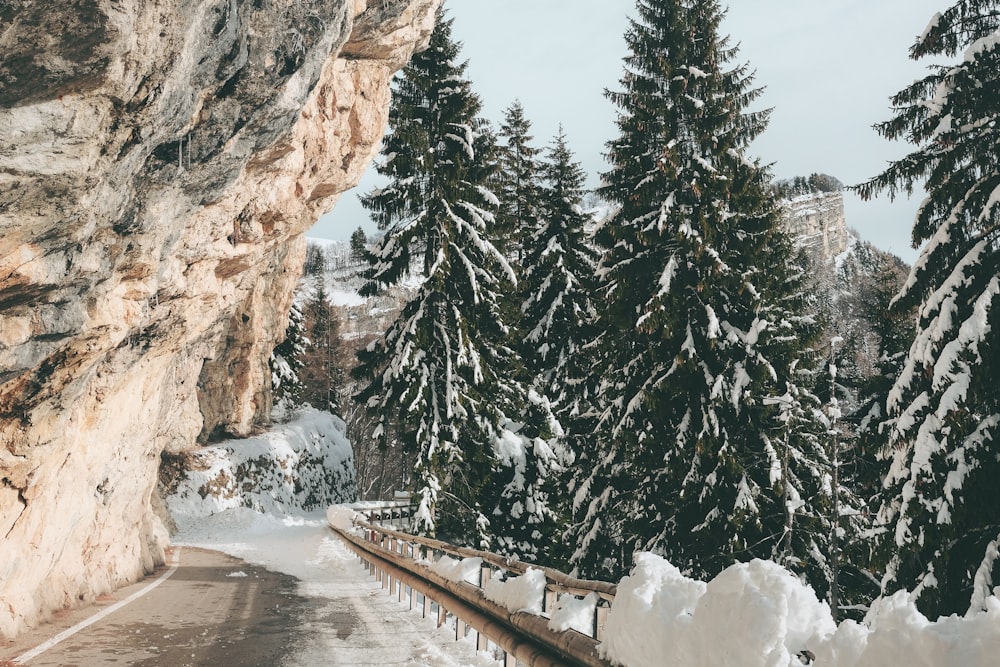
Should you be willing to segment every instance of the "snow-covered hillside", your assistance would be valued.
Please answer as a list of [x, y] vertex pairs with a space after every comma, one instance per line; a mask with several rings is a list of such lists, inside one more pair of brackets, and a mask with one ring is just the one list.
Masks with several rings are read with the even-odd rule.
[[330, 504], [355, 501], [357, 494], [353, 452], [342, 421], [326, 412], [305, 408], [294, 414], [289, 421], [253, 438], [228, 441], [181, 455], [184, 460], [172, 467], [165, 461], [164, 470], [176, 470], [176, 478], [167, 480], [166, 504], [174, 521], [182, 528], [189, 521], [237, 508], [244, 508], [277, 515], [323, 509]]

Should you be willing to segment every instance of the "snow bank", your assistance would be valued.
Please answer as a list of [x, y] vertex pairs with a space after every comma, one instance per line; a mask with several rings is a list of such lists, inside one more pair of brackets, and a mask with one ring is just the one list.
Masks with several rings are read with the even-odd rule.
[[533, 568], [529, 568], [523, 575], [505, 578], [495, 577], [486, 582], [483, 588], [483, 593], [486, 598], [502, 606], [512, 612], [525, 612], [540, 615], [542, 611], [546, 581], [544, 571]]
[[602, 655], [614, 663], [630, 667], [649, 667], [667, 664], [682, 667], [781, 667], [811, 664], [827, 667], [882, 667], [886, 665], [980, 667], [996, 664], [1000, 649], [1000, 599], [988, 598], [986, 612], [965, 618], [954, 616], [931, 622], [921, 614], [905, 591], [875, 603], [863, 624], [848, 620], [836, 627], [826, 603], [818, 601], [812, 589], [775, 563], [759, 560], [731, 566], [707, 584], [685, 577], [670, 563], [652, 554], [639, 554], [633, 572], [622, 580], [606, 623], [606, 637], [600, 648]]
[[180, 524], [184, 518], [202, 517], [237, 508], [247, 508], [258, 512], [279, 515], [322, 509], [333, 504], [353, 501], [357, 497], [353, 452], [342, 421], [326, 412], [305, 408], [290, 421], [253, 438], [229, 441], [178, 455], [172, 464], [177, 476], [168, 486], [166, 502], [172, 516]]

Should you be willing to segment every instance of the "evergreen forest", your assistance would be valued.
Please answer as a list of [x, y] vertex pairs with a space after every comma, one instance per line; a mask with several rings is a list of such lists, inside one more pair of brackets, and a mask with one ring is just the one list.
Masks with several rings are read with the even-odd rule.
[[618, 115], [599, 189], [591, 193], [565, 133], [534, 138], [528, 110], [513, 100], [497, 125], [485, 118], [447, 12], [441, 12], [429, 45], [396, 76], [387, 132], [376, 168], [387, 184], [361, 197], [378, 233], [370, 240], [360, 227], [351, 238], [349, 263], [365, 297], [403, 294], [398, 313], [380, 335], [347, 345], [325, 290], [323, 250], [312, 246], [286, 339], [271, 356], [275, 399], [308, 403], [346, 417], [360, 461], [382, 459], [382, 477], [369, 488], [375, 496], [398, 488], [413, 493], [421, 533], [600, 579], [618, 581], [641, 552], [658, 553], [690, 577], [711, 578], [733, 563], [765, 558], [783, 565], [829, 602], [835, 617], [858, 617], [877, 596], [911, 590], [927, 617], [978, 611], [1000, 583], [1000, 310], [1000, 141], [1000, 4], [994, 0], [957, 0], [913, 43], [910, 58], [936, 57], [938, 66], [893, 96], [891, 116], [875, 129], [888, 140], [906, 141], [908, 154], [865, 182], [846, 186], [864, 198], [927, 191], [911, 232], [922, 253], [914, 267], [861, 241], [837, 264], [804, 249], [784, 222], [784, 201], [841, 191], [845, 184], [824, 173], [776, 182], [767, 162], [750, 154], [751, 143], [768, 127], [770, 112], [754, 106], [762, 91], [735, 40], [720, 30], [725, 10], [719, 0], [635, 0], [620, 82], [604, 94]]

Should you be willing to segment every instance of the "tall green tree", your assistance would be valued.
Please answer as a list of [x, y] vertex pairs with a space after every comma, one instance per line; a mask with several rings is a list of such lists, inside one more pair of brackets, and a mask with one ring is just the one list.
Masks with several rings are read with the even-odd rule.
[[367, 249], [368, 241], [367, 235], [360, 225], [352, 234], [349, 241], [350, 253], [350, 258], [353, 263], [358, 264], [364, 262], [365, 253]]
[[299, 375], [302, 385], [302, 400], [315, 408], [339, 415], [343, 406], [341, 392], [346, 383], [346, 375], [341, 363], [342, 349], [339, 318], [329, 299], [323, 276], [316, 276], [312, 281], [312, 290], [304, 305], [303, 320], [307, 339]]
[[571, 534], [579, 546], [573, 561], [582, 574], [615, 577], [627, 569], [634, 551], [651, 550], [664, 555], [689, 574], [708, 578], [736, 560], [772, 556], [783, 533], [785, 522], [777, 456], [768, 434], [782, 432], [778, 406], [764, 399], [784, 394], [782, 379], [797, 342], [778, 327], [794, 285], [783, 270], [791, 257], [791, 245], [782, 231], [767, 169], [746, 157], [749, 143], [766, 127], [768, 112], [747, 112], [746, 107], [759, 95], [747, 66], [731, 66], [737, 50], [718, 32], [723, 13], [717, 0], [639, 0], [625, 39], [629, 48], [621, 91], [607, 94], [619, 110], [619, 136], [607, 145], [611, 166], [599, 195], [619, 209], [602, 231], [610, 248], [601, 265], [606, 315], [602, 351], [604, 407], [593, 443], [595, 466], [578, 472], [575, 522]]
[[497, 167], [494, 190], [502, 205], [497, 213], [494, 233], [498, 245], [513, 262], [519, 263], [523, 257], [526, 241], [538, 231], [539, 221], [538, 201], [541, 176], [539, 158], [541, 151], [533, 145], [530, 120], [526, 116], [520, 101], [514, 101], [504, 112], [498, 135]]
[[452, 21], [440, 16], [428, 49], [416, 55], [396, 80], [380, 172], [390, 183], [361, 199], [385, 234], [372, 253], [363, 294], [376, 294], [411, 272], [421, 275], [420, 287], [384, 336], [359, 354], [358, 375], [369, 382], [359, 395], [381, 422], [375, 436], [383, 438], [391, 426], [416, 459], [415, 478], [419, 529], [455, 540], [493, 546], [514, 555], [529, 556], [544, 536], [533, 535], [549, 511], [546, 491], [534, 481], [560, 465], [558, 453], [550, 447], [547, 401], [530, 395], [507, 338], [512, 330], [500, 306], [501, 294], [512, 292], [517, 279], [503, 254], [489, 241], [499, 202], [487, 187], [493, 175], [493, 137], [479, 116], [481, 103], [465, 74], [467, 65], [459, 61], [460, 45], [451, 39]]
[[562, 410], [575, 410], [576, 390], [585, 380], [591, 369], [576, 362], [583, 356], [582, 347], [593, 338], [597, 312], [591, 299], [596, 290], [596, 274], [599, 257], [595, 248], [588, 238], [586, 228], [590, 220], [580, 207], [584, 191], [585, 174], [568, 146], [561, 127], [549, 149], [541, 169], [544, 179], [536, 200], [540, 215], [540, 227], [526, 240], [521, 291], [523, 295], [521, 326], [523, 333], [523, 355], [540, 393], [547, 396]]
[[273, 397], [278, 401], [284, 400], [294, 405], [298, 405], [302, 399], [303, 387], [300, 377], [303, 367], [309, 341], [306, 335], [304, 317], [298, 299], [302, 285], [296, 291], [296, 299], [292, 304], [289, 315], [289, 320], [284, 339], [273, 349], [269, 362], [272, 378], [271, 384]]
[[894, 117], [876, 128], [888, 140], [904, 139], [915, 145], [914, 151], [856, 189], [865, 199], [886, 190], [893, 197], [902, 191], [909, 193], [923, 180], [928, 194], [918, 211], [913, 230], [914, 246], [926, 243], [893, 307], [899, 309], [918, 308], [917, 334], [887, 401], [893, 461], [884, 485], [890, 494], [880, 513], [893, 553], [882, 585], [886, 595], [904, 587], [918, 594], [918, 605], [927, 615], [978, 612], [1000, 581], [1000, 455], [1000, 394], [995, 383], [1000, 374], [1000, 314], [995, 307], [1000, 291], [1000, 139], [997, 134], [997, 117], [1000, 112], [1000, 4], [995, 0], [962, 0], [935, 17], [910, 50], [911, 59], [933, 56], [950, 59], [952, 63], [933, 66], [929, 75], [902, 90], [893, 99]]

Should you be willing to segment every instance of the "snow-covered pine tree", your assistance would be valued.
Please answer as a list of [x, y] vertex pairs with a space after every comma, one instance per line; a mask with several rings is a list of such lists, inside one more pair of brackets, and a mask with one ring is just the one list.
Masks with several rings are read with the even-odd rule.
[[[535, 202], [539, 217], [539, 227], [523, 243], [521, 294], [521, 356], [537, 393], [549, 399], [561, 425], [565, 426], [564, 440], [572, 452], [579, 433], [590, 434], [593, 390], [592, 371], [583, 347], [594, 338], [597, 313], [591, 301], [594, 290], [598, 254], [585, 233], [590, 219], [579, 207], [584, 193], [585, 174], [568, 147], [561, 127], [539, 168], [539, 175], [542, 179]], [[559, 514], [568, 517], [568, 508], [565, 504]]]
[[289, 314], [289, 321], [284, 338], [273, 350], [269, 361], [272, 377], [271, 387], [275, 403], [285, 401], [293, 405], [299, 404], [302, 399], [303, 386], [299, 376], [303, 367], [306, 350], [309, 342], [305, 332], [304, 317], [297, 300], [301, 290], [301, 286], [296, 292], [296, 298], [293, 302]]
[[595, 277], [599, 256], [585, 233], [590, 218], [579, 208], [584, 192], [585, 173], [572, 155], [561, 127], [549, 149], [543, 166], [544, 184], [536, 199], [541, 218], [539, 228], [526, 240], [521, 291], [523, 295], [521, 328], [524, 334], [523, 358], [536, 382], [536, 387], [540, 393], [549, 397], [562, 415], [579, 409], [580, 396], [574, 394], [578, 388], [582, 389], [590, 369], [576, 363], [582, 356], [581, 347], [595, 336], [593, 329], [597, 314], [590, 297], [596, 290]]
[[1000, 374], [1000, 313], [996, 307], [1000, 290], [1000, 120], [1000, 3], [995, 0], [962, 0], [935, 17], [911, 49], [910, 57], [939, 56], [954, 62], [932, 68], [929, 75], [904, 89], [893, 98], [894, 117], [876, 128], [889, 140], [905, 138], [917, 148], [856, 190], [866, 199], [882, 191], [910, 193], [925, 178], [928, 196], [920, 206], [913, 229], [914, 246], [927, 242], [894, 305], [899, 308], [919, 307], [916, 336], [887, 403], [893, 460], [884, 484], [890, 495], [879, 514], [894, 553], [883, 581], [884, 594], [904, 587], [918, 593], [918, 605], [927, 616], [980, 611], [1000, 580], [1000, 449], [1000, 394], [995, 383]]
[[541, 151], [532, 144], [531, 122], [525, 115], [523, 107], [519, 101], [515, 101], [505, 110], [498, 134], [497, 166], [494, 191], [502, 205], [497, 212], [494, 236], [497, 245], [513, 263], [519, 264], [522, 258], [525, 241], [537, 232], [539, 222], [538, 203], [540, 179], [539, 168], [539, 156]]
[[623, 91], [607, 93], [619, 109], [619, 137], [608, 144], [611, 170], [605, 174], [601, 196], [619, 209], [603, 231], [611, 241], [601, 269], [608, 307], [601, 365], [606, 408], [591, 446], [599, 450], [592, 470], [578, 470], [575, 525], [571, 533], [579, 546], [573, 560], [582, 574], [615, 577], [628, 568], [633, 551], [650, 550], [661, 553], [690, 575], [709, 578], [734, 561], [771, 556], [784, 530], [783, 501], [774, 481], [772, 434], [781, 432], [777, 406], [763, 400], [781, 393], [780, 369], [768, 357], [796, 344], [775, 331], [773, 318], [784, 312], [780, 304], [790, 287], [784, 271], [791, 249], [782, 231], [766, 168], [746, 157], [748, 145], [766, 126], [768, 113], [745, 111], [758, 94], [747, 66], [730, 66], [737, 52], [718, 31], [723, 12], [716, 0], [637, 0], [638, 18], [629, 22]]
[[340, 323], [326, 289], [324, 275], [313, 276], [311, 293], [304, 304], [304, 325], [308, 341], [304, 351], [302, 368], [299, 374], [302, 385], [302, 400], [318, 409], [327, 411], [333, 414], [340, 414], [342, 406], [341, 392], [346, 382], [346, 377], [341, 361]]
[[500, 307], [500, 293], [513, 291], [515, 275], [502, 253], [489, 241], [498, 201], [487, 187], [495, 165], [490, 158], [494, 139], [479, 116], [481, 102], [465, 75], [466, 64], [457, 62], [461, 46], [451, 39], [452, 21], [440, 16], [427, 50], [417, 54], [396, 80], [380, 173], [391, 182], [361, 199], [385, 234], [372, 253], [363, 294], [377, 294], [412, 271], [422, 275], [419, 289], [384, 336], [359, 354], [358, 375], [369, 382], [359, 395], [381, 422], [375, 436], [384, 436], [391, 425], [416, 457], [415, 484], [419, 502], [418, 529], [457, 541], [491, 545], [514, 555], [530, 556], [537, 542], [531, 517], [544, 517], [550, 512], [545, 491], [531, 481], [559, 468], [559, 453], [548, 446], [549, 432], [554, 429], [544, 397], [530, 397], [506, 338], [510, 330]]

